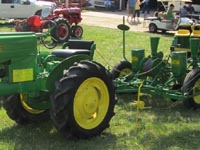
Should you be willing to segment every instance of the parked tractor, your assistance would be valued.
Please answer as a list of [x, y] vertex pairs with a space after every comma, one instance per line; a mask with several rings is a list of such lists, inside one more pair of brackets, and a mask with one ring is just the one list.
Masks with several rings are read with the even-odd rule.
[[[68, 8], [56, 9], [52, 11], [51, 9], [47, 8], [42, 10], [41, 15], [42, 16], [37, 16], [37, 15], [29, 17], [30, 18], [20, 21], [16, 21], [15, 30], [19, 32], [37, 32], [35, 33], [42, 32], [46, 32], [45, 40], [43, 38], [42, 43], [48, 48], [54, 48], [56, 45], [56, 43], [61, 43], [65, 42], [69, 40], [70, 36], [76, 38], [81, 38], [83, 33], [83, 28], [79, 25], [78, 25], [81, 21], [82, 20], [81, 15], [81, 9], [79, 8]], [[48, 41], [52, 44], [46, 44], [48, 39]], [[50, 36], [50, 40], [49, 41], [49, 36]]]
[[109, 127], [109, 123], [114, 114], [114, 107], [116, 102], [113, 82], [110, 74], [103, 66], [96, 62], [92, 61], [95, 49], [95, 45], [94, 41], [84, 40], [69, 40], [63, 47], [63, 49], [57, 49], [50, 52], [37, 49], [37, 36], [35, 33], [27, 32], [18, 32], [16, 33], [0, 33], [0, 95], [3, 96], [3, 105], [9, 117], [17, 123], [23, 125], [30, 123], [44, 121], [50, 117], [58, 131], [65, 136], [71, 135], [80, 138], [88, 138], [100, 134], [105, 128]]
[[[159, 96], [164, 98], [168, 98], [174, 101], [182, 100], [187, 106], [195, 108], [200, 108], [200, 78], [199, 59], [198, 54], [199, 46], [199, 42], [200, 42], [198, 38], [189, 38], [190, 45], [189, 49], [191, 50], [191, 61], [187, 61], [187, 51], [174, 51], [168, 56], [164, 56], [163, 52], [157, 50], [159, 41], [159, 37], [150, 37], [151, 50], [151, 56], [145, 56], [145, 50], [141, 48], [142, 49], [134, 49], [130, 52], [132, 53], [131, 62], [126, 59], [124, 53], [124, 60], [119, 63], [113, 68], [112, 73], [114, 78], [114, 82], [116, 87], [116, 93], [137, 93], [138, 91], [156, 96]], [[124, 32], [130, 28], [124, 24], [117, 26]]]

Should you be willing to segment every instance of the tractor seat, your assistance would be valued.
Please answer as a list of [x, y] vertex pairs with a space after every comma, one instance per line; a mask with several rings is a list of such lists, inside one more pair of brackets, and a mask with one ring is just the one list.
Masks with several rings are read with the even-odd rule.
[[63, 49], [59, 49], [55, 50], [52, 51], [52, 55], [55, 55], [56, 57], [65, 58], [75, 55], [78, 55], [82, 54], [86, 55], [90, 55], [92, 49], [94, 44], [94, 41], [86, 40], [70, 40], [63, 45]]
[[179, 29], [175, 34], [175, 36], [179, 36], [183, 37], [184, 36], [188, 36], [186, 37], [190, 36], [190, 31], [185, 29]]
[[192, 35], [191, 33], [191, 37], [200, 37], [200, 30], [193, 30]]
[[177, 30], [188, 30], [191, 34], [192, 32], [192, 28], [191, 24], [183, 23], [182, 23], [178, 26]]
[[90, 55], [90, 50], [84, 49], [56, 49], [58, 50], [53, 50], [52, 53], [52, 55], [56, 55], [54, 56], [61, 58], [66, 58], [74, 55], [78, 55], [82, 54], [86, 55]]
[[199, 38], [200, 36], [200, 25], [198, 24], [194, 26], [194, 29], [191, 35], [191, 37], [195, 37]]

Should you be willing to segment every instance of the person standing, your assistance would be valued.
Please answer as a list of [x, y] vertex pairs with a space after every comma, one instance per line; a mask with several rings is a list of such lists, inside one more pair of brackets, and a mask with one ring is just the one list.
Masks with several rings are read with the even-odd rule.
[[115, 10], [115, 6], [112, 4], [110, 0], [105, 0], [104, 3], [104, 5], [112, 11], [114, 12]]
[[189, 3], [188, 7], [186, 9], [189, 14], [194, 14], [195, 12], [195, 10], [193, 6], [192, 7], [192, 3]]
[[149, 4], [150, 0], [145, 0], [143, 1], [144, 5], [143, 3], [143, 8], [142, 12], [145, 13], [147, 10], [147, 14], [149, 14]]
[[127, 8], [127, 6], [128, 0], [125, 0], [125, 8]]
[[140, 7], [141, 3], [140, 0], [136, 0], [135, 5], [135, 9], [134, 18], [134, 22], [136, 17], [137, 17], [137, 22], [140, 23], [139, 16], [140, 18]]
[[180, 10], [180, 17], [185, 17], [186, 16], [188, 12], [187, 11], [187, 7], [184, 5]]
[[[132, 23], [133, 15], [135, 12], [135, 0], [128, 0], [127, 5], [128, 14], [127, 21], [128, 23]], [[128, 19], [131, 18], [131, 20]]]

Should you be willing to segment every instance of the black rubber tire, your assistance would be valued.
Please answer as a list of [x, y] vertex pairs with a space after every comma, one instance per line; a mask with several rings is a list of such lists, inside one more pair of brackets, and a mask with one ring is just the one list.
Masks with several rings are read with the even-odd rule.
[[162, 33], [165, 34], [166, 32], [166, 30], [162, 30]]
[[53, 39], [51, 37], [51, 40], [49, 41], [46, 40], [46, 38], [41, 38], [41, 42], [46, 48], [51, 49], [55, 48], [57, 46], [57, 42]]
[[76, 25], [72, 25], [71, 28], [71, 37], [74, 37], [73, 33], [75, 26]]
[[48, 20], [50, 21], [45, 21], [43, 24], [41, 28], [41, 32], [45, 34], [45, 36], [41, 37], [41, 42], [46, 48], [51, 49], [55, 48], [57, 46], [57, 42], [55, 38], [54, 40], [54, 37], [51, 36], [51, 31], [56, 27], [56, 23], [54, 21]]
[[115, 79], [119, 77], [122, 77], [131, 73], [132, 71], [131, 63], [127, 61], [121, 61], [121, 62], [115, 65], [112, 70], [111, 73], [113, 77], [113, 79]]
[[3, 106], [6, 111], [7, 115], [13, 120], [17, 123], [23, 125], [31, 123], [36, 123], [43, 122], [45, 120], [49, 119], [49, 112], [50, 111], [46, 110], [44, 112], [37, 114], [33, 114], [27, 111], [23, 106], [20, 100], [20, 98], [19, 94], [14, 94], [16, 95], [12, 95], [3, 100]]
[[51, 35], [56, 41], [60, 43], [67, 42], [70, 37], [71, 32], [70, 30], [70, 26], [68, 22], [67, 21], [67, 20], [60, 18], [59, 18], [55, 20], [56, 24], [57, 24], [55, 28], [51, 31]]
[[35, 15], [40, 16], [41, 16], [41, 14], [42, 10], [38, 10], [35, 14]]
[[[161, 71], [165, 65], [168, 65], [166, 64], [165, 64], [161, 58], [163, 57], [162, 54], [163, 53], [158, 53], [156, 58], [150, 57], [145, 59], [145, 61], [144, 59], [142, 64], [141, 67], [141, 76], [146, 77], [150, 76], [151, 77], [152, 77], [158, 81], [156, 82], [162, 83], [162, 84], [168, 81], [170, 77], [170, 73], [165, 71]], [[157, 78], [154, 78], [155, 77]]]
[[[100, 134], [104, 129], [109, 127], [109, 123], [111, 119], [114, 115], [114, 107], [116, 102], [115, 98], [115, 94], [113, 82], [110, 74], [104, 67], [99, 64], [95, 62], [87, 61], [83, 61], [71, 67], [70, 67], [66, 76], [60, 79], [60, 80], [56, 85], [56, 90], [51, 99], [52, 106], [51, 111], [51, 117], [55, 126], [61, 134], [65, 137], [69, 137], [69, 135], [75, 137], [79, 138], [83, 138], [83, 139], [92, 137]], [[73, 113], [80, 110], [78, 109], [74, 110], [74, 106], [77, 104], [76, 99], [77, 101], [76, 95], [78, 90], [81, 85], [92, 78], [99, 79], [104, 82], [104, 84], [106, 87], [108, 95], [109, 95], [106, 100], [108, 103], [108, 107], [105, 115], [103, 119], [100, 123], [91, 128], [85, 128], [80, 124], [76, 120], [76, 115]], [[82, 93], [85, 94], [85, 98], [82, 102], [82, 94], [81, 95], [81, 99], [78, 103], [83, 102], [88, 101], [91, 95], [95, 93], [98, 92], [99, 98], [103, 97], [102, 92], [96, 85], [97, 83], [93, 81], [93, 85], [92, 89], [97, 92], [92, 93], [85, 90]], [[101, 112], [96, 113], [101, 115]], [[96, 111], [103, 109], [97, 109]], [[105, 111], [106, 107], [104, 110]]]
[[150, 23], [149, 26], [149, 32], [153, 33], [157, 33], [157, 27], [154, 23]]
[[81, 26], [77, 25], [73, 27], [72, 32], [72, 36], [79, 39], [82, 37], [83, 33], [83, 28]]
[[[193, 95], [193, 92], [195, 92], [194, 89], [196, 82], [199, 82], [200, 78], [200, 69], [198, 68], [191, 70], [187, 75], [184, 80], [183, 85], [181, 89], [183, 93], [188, 93], [189, 95]], [[195, 108], [200, 108], [200, 103], [197, 103], [194, 98], [193, 96], [192, 98], [190, 98], [184, 101], [184, 105], [185, 103], [186, 107], [191, 108], [191, 107], [197, 109]]]
[[148, 58], [142, 65], [142, 72], [145, 73], [146, 76], [153, 76], [153, 72], [154, 70], [151, 71], [151, 70], [154, 66], [155, 60], [152, 58]]

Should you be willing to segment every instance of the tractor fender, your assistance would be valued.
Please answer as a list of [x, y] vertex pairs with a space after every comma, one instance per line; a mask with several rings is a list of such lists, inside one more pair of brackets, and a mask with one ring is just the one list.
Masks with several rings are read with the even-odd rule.
[[46, 86], [46, 87], [49, 91], [53, 91], [55, 88], [55, 82], [62, 78], [63, 76], [63, 71], [68, 69], [75, 63], [77, 63], [81, 61], [82, 60], [90, 60], [90, 57], [87, 55], [76, 55], [69, 57], [63, 60], [60, 64], [55, 67], [49, 75], [47, 79]]

